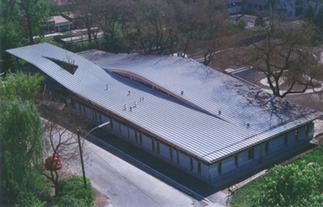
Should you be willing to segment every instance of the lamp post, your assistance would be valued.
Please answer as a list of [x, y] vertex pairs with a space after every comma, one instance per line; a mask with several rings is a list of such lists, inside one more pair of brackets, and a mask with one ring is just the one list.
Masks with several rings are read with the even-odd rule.
[[[83, 180], [84, 184], [84, 187], [86, 190], [87, 186], [85, 171], [83, 157], [82, 147], [81, 146], [80, 135], [80, 131], [81, 130], [77, 129], [77, 136], [79, 148], [81, 164]], [[110, 121], [108, 121], [106, 122], [101, 124], [95, 127], [88, 132], [84, 137], [85, 140], [86, 138], [90, 133], [96, 129], [100, 128], [110, 123]]]

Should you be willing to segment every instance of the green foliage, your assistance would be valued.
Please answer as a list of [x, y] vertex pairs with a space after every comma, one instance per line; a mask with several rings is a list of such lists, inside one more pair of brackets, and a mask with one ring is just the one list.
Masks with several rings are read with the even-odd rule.
[[0, 120], [0, 168], [2, 171], [3, 181], [2, 185], [7, 201], [14, 202], [18, 193], [24, 184], [31, 170], [42, 164], [43, 148], [43, 140], [41, 137], [42, 131], [40, 119], [35, 107], [31, 102], [23, 102], [17, 99], [15, 100], [0, 101], [0, 109], [1, 113]]
[[[297, 159], [292, 161], [290, 165], [274, 167], [267, 175], [261, 177], [236, 191], [233, 196], [229, 206], [236, 207], [265, 206], [306, 206], [319, 207], [323, 201], [323, 176], [322, 171], [323, 165], [323, 161], [322, 157], [323, 153], [323, 147], [321, 146], [316, 148], [312, 151], [303, 155]], [[290, 204], [286, 203], [290, 201]]]
[[239, 189], [234, 193], [231, 201], [230, 204], [231, 207], [248, 207], [252, 206], [252, 202], [256, 196], [257, 197], [258, 197], [260, 192], [259, 190], [262, 180], [262, 178], [258, 178], [260, 179], [255, 180], [247, 185]]
[[233, 20], [229, 22], [232, 27], [235, 27], [240, 28], [240, 29], [245, 27], [246, 25], [246, 23], [241, 19], [237, 19], [239, 20]]
[[21, 207], [29, 206], [36, 207], [40, 207], [45, 206], [46, 201], [45, 203], [44, 201], [49, 200], [50, 196], [50, 190], [51, 190], [45, 179], [43, 175], [40, 174], [36, 171], [28, 173], [28, 174], [24, 180], [23, 186], [20, 187], [17, 198], [16, 205], [16, 206]]
[[40, 88], [40, 84], [43, 78], [39, 75], [29, 75], [22, 73], [9, 73], [4, 80], [0, 80], [0, 97], [2, 96], [3, 97], [10, 100], [14, 99], [18, 97], [22, 100], [28, 100], [33, 101], [37, 94]]
[[260, 188], [260, 192], [259, 196], [256, 201], [256, 206], [312, 206], [313, 203], [318, 203], [322, 189], [320, 189], [323, 181], [323, 175], [322, 173], [323, 167], [315, 163], [310, 163], [302, 167], [296, 164], [292, 164], [284, 166], [278, 166], [272, 169], [268, 175], [264, 179], [263, 185]]
[[60, 206], [79, 207], [89, 207], [93, 206], [94, 198], [94, 192], [90, 183], [88, 179], [87, 183], [88, 185], [86, 189], [85, 190], [84, 185], [82, 177], [78, 176], [73, 176], [72, 178], [60, 181], [59, 192], [60, 192], [59, 197], [56, 202], [56, 205]]

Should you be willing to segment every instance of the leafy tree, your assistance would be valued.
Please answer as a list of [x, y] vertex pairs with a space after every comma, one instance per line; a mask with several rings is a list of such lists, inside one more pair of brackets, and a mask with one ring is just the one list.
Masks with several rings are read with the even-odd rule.
[[42, 131], [40, 119], [35, 107], [30, 101], [23, 102], [17, 99], [15, 100], [0, 101], [0, 109], [1, 113], [0, 120], [0, 162], [3, 179], [2, 187], [4, 190], [5, 200], [10, 203], [15, 201], [17, 196], [22, 189], [27, 189], [23, 187], [29, 174], [35, 167], [40, 166], [43, 162], [43, 141], [41, 138]]
[[34, 44], [34, 39], [33, 37], [37, 35], [40, 36], [43, 34], [43, 30], [42, 26], [48, 21], [51, 8], [48, 0], [18, 0], [20, 1], [12, 0], [1, 0], [0, 7], [0, 72], [5, 71], [12, 67], [11, 56], [5, 52], [8, 49], [18, 47], [23, 45], [29, 42], [29, 43]]
[[2, 0], [0, 4], [0, 74], [2, 70], [3, 71], [6, 71], [8, 67], [9, 69], [11, 66], [10, 55], [5, 52], [6, 49], [17, 47], [25, 43], [26, 42], [24, 38], [23, 39], [24, 34], [22, 29], [21, 28], [21, 22], [19, 18], [17, 18], [18, 14], [18, 10], [17, 10], [13, 1], [11, 0]]
[[323, 201], [323, 185], [322, 187], [323, 179], [323, 175], [322, 173], [323, 167], [316, 163], [308, 163], [310, 164], [302, 165], [291, 164], [284, 166], [277, 166], [271, 170], [268, 174], [264, 179], [264, 182], [260, 189], [259, 197], [256, 198], [256, 206], [301, 206], [320, 206]]
[[1, 189], [3, 193], [2, 198], [9, 203], [15, 203], [18, 197], [26, 191], [30, 190], [30, 184], [35, 177], [31, 174], [38, 166], [42, 165], [43, 151], [43, 144], [41, 123], [35, 105], [31, 102], [35, 96], [36, 92], [39, 87], [40, 80], [39, 76], [28, 76], [20, 73], [18, 74], [9, 74], [5, 80], [0, 80], [0, 110], [1, 114], [0, 119], [0, 167], [2, 175], [1, 180]]
[[27, 32], [29, 41], [29, 43], [34, 44], [34, 36], [37, 35], [42, 35], [43, 31], [42, 27], [45, 22], [49, 19], [50, 10], [49, 1], [47, 0], [25, 0], [21, 1], [16, 1], [17, 6], [21, 15], [21, 20], [23, 24], [22, 26], [24, 27]]
[[103, 33], [104, 37], [104, 48], [109, 51], [119, 51], [125, 47], [127, 43], [127, 37], [129, 34], [130, 27], [127, 25], [131, 20], [133, 16], [133, 3], [129, 1], [124, 0], [124, 1], [111, 0], [107, 1], [103, 0], [96, 0], [91, 6], [92, 19], [95, 23], [100, 29]]
[[34, 101], [38, 92], [39, 92], [40, 86], [41, 80], [42, 82], [42, 77], [39, 75], [30, 75], [19, 72], [17, 73], [8, 73], [4, 80], [0, 81], [0, 96], [7, 99], [13, 99], [17, 97], [20, 99], [25, 100]]

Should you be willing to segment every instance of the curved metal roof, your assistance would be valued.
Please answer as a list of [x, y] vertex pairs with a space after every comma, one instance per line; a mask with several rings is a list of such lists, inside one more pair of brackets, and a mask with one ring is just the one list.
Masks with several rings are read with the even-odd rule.
[[[262, 91], [258, 88], [198, 63], [193, 60], [176, 57], [128, 55], [124, 54], [93, 56], [86, 56], [90, 61], [79, 55], [46, 43], [7, 50], [7, 52], [31, 63], [71, 91], [86, 99], [151, 132], [165, 141], [172, 143], [179, 148], [207, 162], [212, 162], [253, 145], [301, 124], [308, 122], [322, 115], [321, 113], [287, 102]], [[73, 74], [61, 68], [53, 59], [64, 61], [79, 66]], [[127, 110], [123, 109], [127, 104]], [[151, 84], [152, 88], [146, 86]], [[129, 76], [129, 79], [123, 76]]]

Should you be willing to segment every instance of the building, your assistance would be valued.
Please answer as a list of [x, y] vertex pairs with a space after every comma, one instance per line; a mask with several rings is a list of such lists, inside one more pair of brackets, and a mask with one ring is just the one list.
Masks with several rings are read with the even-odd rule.
[[[311, 6], [314, 10], [318, 11], [322, 4], [316, 0], [311, 0], [307, 1], [303, 0], [280, 0], [276, 1], [274, 10], [279, 14], [289, 19], [297, 19], [302, 17], [306, 14], [306, 10]], [[258, 13], [268, 14], [270, 7], [267, 0], [227, 0], [227, 10], [230, 15], [237, 14], [243, 14], [241, 13], [250, 14], [260, 14]]]
[[156, 157], [214, 186], [226, 185], [302, 151], [310, 146], [309, 142], [314, 132], [313, 120], [321, 117], [322, 113], [286, 101], [265, 92], [256, 86], [250, 84], [186, 58], [167, 56], [145, 56], [130, 54], [113, 54], [90, 52], [79, 55], [46, 43], [6, 50], [11, 54], [28, 62], [37, 67], [39, 71], [69, 93], [67, 98], [72, 107], [82, 115], [97, 124], [111, 121], [105, 128], [132, 144]]
[[73, 27], [73, 22], [72, 22], [60, 15], [55, 15], [57, 16], [52, 16], [48, 22], [47, 27], [47, 31], [56, 31], [54, 32], [68, 31], [72, 29]]

